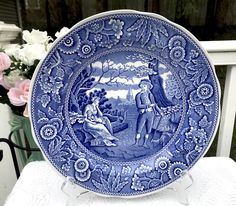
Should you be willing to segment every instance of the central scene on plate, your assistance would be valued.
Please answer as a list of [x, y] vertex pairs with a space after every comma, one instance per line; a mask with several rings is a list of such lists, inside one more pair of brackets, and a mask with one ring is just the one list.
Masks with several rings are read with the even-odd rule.
[[70, 123], [77, 138], [83, 146], [93, 153], [101, 157], [109, 160], [126, 161], [132, 161], [155, 154], [160, 151], [175, 137], [182, 118], [183, 106], [183, 92], [181, 92], [181, 87], [177, 78], [173, 71], [167, 66], [156, 58], [147, 55], [140, 52], [123, 51], [121, 52], [115, 52], [98, 58], [83, 69], [76, 77], [71, 90], [69, 106], [69, 111]]

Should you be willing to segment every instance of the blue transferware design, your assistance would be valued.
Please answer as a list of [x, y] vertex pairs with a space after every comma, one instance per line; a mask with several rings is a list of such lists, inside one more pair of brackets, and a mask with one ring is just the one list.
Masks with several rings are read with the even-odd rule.
[[46, 57], [40, 64], [35, 73], [32, 88], [30, 113], [34, 133], [39, 145], [50, 162], [62, 175], [74, 177], [76, 183], [82, 187], [100, 194], [118, 196], [135, 196], [159, 190], [178, 179], [185, 171], [190, 169], [207, 150], [213, 139], [219, 119], [219, 99], [220, 91], [213, 67], [197, 41], [189, 32], [158, 15], [127, 10], [108, 12], [88, 19], [74, 26], [69, 33], [56, 42]]

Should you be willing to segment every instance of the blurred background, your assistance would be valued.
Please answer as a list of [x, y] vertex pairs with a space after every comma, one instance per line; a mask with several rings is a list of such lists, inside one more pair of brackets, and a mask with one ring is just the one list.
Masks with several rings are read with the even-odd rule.
[[[222, 40], [236, 40], [236, 0], [0, 0], [0, 21], [10, 24], [15, 24], [23, 30], [27, 30], [38, 29], [42, 31], [47, 31], [54, 39], [54, 34], [63, 27], [67, 27], [69, 28], [81, 20], [89, 16], [106, 11], [120, 9], [132, 9], [142, 11], [157, 13], [178, 24], [179, 24], [187, 29], [201, 41]], [[225, 67], [221, 66], [216, 68], [217, 75], [220, 81], [222, 92], [224, 88], [226, 71]], [[234, 133], [230, 156], [236, 161], [236, 126], [234, 126]], [[207, 155], [208, 156], [215, 156], [216, 150], [216, 138]], [[7, 123], [2, 124], [1, 121], [0, 129], [2, 128], [7, 129]], [[0, 187], [0, 206], [1, 204], [1, 185]], [[21, 42], [21, 37], [19, 37], [17, 41]]]
[[95, 14], [101, 12], [118, 9], [132, 9], [149, 12], [157, 13], [183, 26], [193, 33], [199, 40], [215, 40], [235, 39], [236, 33], [236, 0], [154, 0], [0, 0], [0, 20], [9, 23], [13, 23], [24, 29], [28, 29], [31, 30], [33, 28], [43, 30], [47, 30], [50, 35], [54, 35], [54, 33], [64, 26], [70, 27], [79, 21], [87, 17]]

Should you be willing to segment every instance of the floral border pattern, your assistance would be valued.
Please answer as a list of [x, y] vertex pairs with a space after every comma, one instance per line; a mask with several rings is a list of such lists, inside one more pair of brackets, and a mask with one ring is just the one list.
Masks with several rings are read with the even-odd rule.
[[[186, 170], [190, 169], [203, 154], [212, 140], [217, 124], [219, 112], [219, 90], [213, 69], [204, 53], [191, 37], [179, 28], [158, 17], [151, 17], [147, 15], [134, 13], [118, 13], [114, 15], [106, 15], [77, 26], [54, 46], [42, 63], [37, 73], [32, 90], [31, 111], [33, 130], [40, 146], [51, 163], [57, 170], [65, 176], [72, 176], [80, 186], [99, 193], [116, 196], [131, 196], [146, 193], [163, 188], [181, 176]], [[143, 49], [144, 54], [152, 53], [162, 59], [174, 68], [184, 86], [182, 89], [186, 92], [187, 106], [186, 118], [180, 133], [174, 142], [163, 152], [144, 160], [126, 163], [113, 162], [107, 163], [99, 158], [95, 158], [86, 153], [82, 147], [74, 141], [67, 127], [65, 102], [65, 97], [68, 90], [68, 84], [74, 73], [87, 61], [103, 51], [116, 47], [135, 48]]]

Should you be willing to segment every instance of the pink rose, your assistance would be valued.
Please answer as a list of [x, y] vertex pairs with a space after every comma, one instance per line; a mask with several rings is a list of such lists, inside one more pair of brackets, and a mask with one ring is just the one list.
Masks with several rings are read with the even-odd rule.
[[30, 80], [28, 79], [26, 79], [22, 81], [16, 83], [15, 87], [10, 88], [9, 92], [7, 94], [9, 98], [11, 103], [16, 106], [22, 106], [26, 104], [28, 100], [29, 90], [30, 84]]
[[1, 71], [5, 70], [9, 68], [11, 64], [11, 61], [8, 55], [3, 52], [0, 52], [0, 71]]

